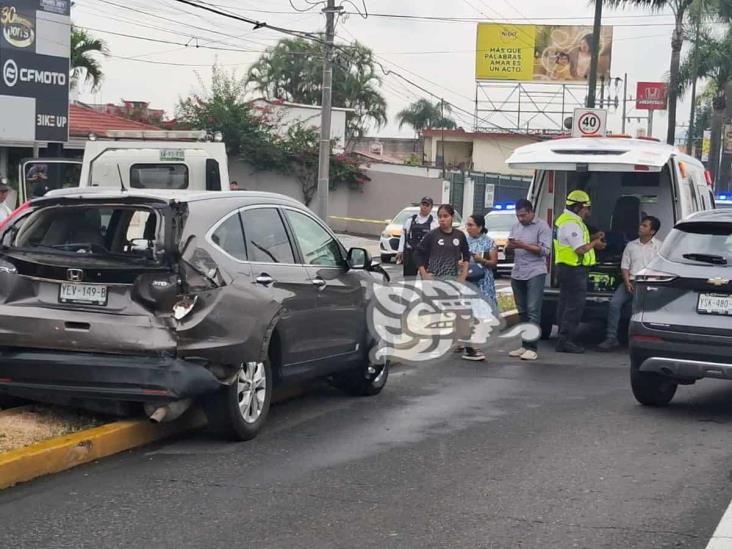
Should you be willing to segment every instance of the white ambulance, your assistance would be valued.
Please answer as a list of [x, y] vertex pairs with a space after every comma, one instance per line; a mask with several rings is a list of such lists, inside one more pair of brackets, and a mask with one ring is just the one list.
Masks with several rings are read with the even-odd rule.
[[[615, 288], [621, 283], [620, 262], [625, 245], [638, 236], [638, 226], [645, 215], [655, 216], [662, 222], [658, 237], [663, 239], [678, 221], [695, 212], [714, 208], [714, 196], [709, 174], [698, 160], [654, 139], [615, 136], [586, 138], [561, 138], [532, 144], [516, 149], [506, 162], [511, 168], [535, 171], [528, 195], [538, 215], [553, 227], [553, 222], [563, 212], [567, 194], [576, 188], [586, 191], [592, 199], [592, 213], [588, 223], [591, 229], [605, 231], [607, 248], [598, 254], [597, 264], [590, 272], [585, 320], [606, 319], [607, 305]], [[542, 337], [548, 338], [554, 323], [559, 290], [552, 257], [550, 275], [547, 279], [542, 315]]]

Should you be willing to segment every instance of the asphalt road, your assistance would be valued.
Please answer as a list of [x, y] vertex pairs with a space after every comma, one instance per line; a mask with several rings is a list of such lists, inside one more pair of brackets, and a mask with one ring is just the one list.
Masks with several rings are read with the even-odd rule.
[[3, 547], [392, 547], [601, 548], [704, 547], [732, 496], [732, 450], [728, 442], [732, 413], [732, 384], [709, 381], [681, 388], [669, 409], [647, 409], [636, 404], [630, 393], [625, 354], [572, 356], [555, 354], [545, 345], [540, 362], [522, 363], [505, 355], [515, 342], [505, 342], [501, 348], [491, 348], [486, 363], [467, 363], [453, 356], [421, 366], [395, 366], [384, 393], [374, 398], [353, 399], [319, 383], [304, 395], [274, 406], [265, 430], [251, 443], [227, 443], [204, 432], [128, 453], [0, 492], [0, 530]]

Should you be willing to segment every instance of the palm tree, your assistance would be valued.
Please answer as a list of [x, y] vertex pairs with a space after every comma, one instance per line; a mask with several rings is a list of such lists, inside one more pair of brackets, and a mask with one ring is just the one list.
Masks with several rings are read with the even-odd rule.
[[689, 21], [689, 16], [694, 12], [711, 16], [717, 16], [727, 19], [732, 13], [732, 0], [603, 0], [608, 5], [614, 7], [634, 5], [634, 6], [647, 7], [658, 11], [670, 8], [674, 15], [675, 22], [671, 40], [671, 57], [669, 73], [668, 112], [668, 123], [667, 142], [671, 145], [675, 144], [676, 116], [680, 78], [681, 52], [686, 35], [685, 26]]
[[[321, 104], [322, 86], [322, 51], [319, 43], [302, 38], [287, 38], [279, 41], [275, 46], [268, 48], [250, 68], [247, 75], [248, 87], [268, 99], [281, 99], [298, 103], [317, 105]], [[356, 41], [351, 46], [335, 48], [333, 59], [332, 106], [354, 109], [347, 116], [347, 131], [349, 140], [362, 135], [371, 124], [380, 127], [386, 123], [386, 102], [381, 91], [381, 78], [377, 75], [372, 51]]]
[[103, 74], [98, 55], [104, 56], [108, 54], [108, 50], [106, 42], [89, 34], [86, 30], [76, 27], [72, 27], [71, 32], [71, 53], [70, 57], [71, 75], [71, 84], [72, 88], [76, 88], [81, 82], [91, 85], [92, 90], [98, 89], [102, 82], [103, 78]]
[[704, 95], [711, 96], [712, 111], [711, 134], [711, 147], [709, 163], [713, 176], [718, 176], [719, 160], [719, 152], [724, 121], [724, 113], [728, 103], [732, 98], [727, 98], [727, 91], [732, 78], [732, 28], [728, 28], [725, 36], [719, 38], [704, 32], [699, 38], [696, 52], [690, 52], [685, 59], [680, 68], [680, 84], [679, 91], [682, 95], [686, 88], [698, 78], [704, 78], [709, 79]]
[[453, 110], [450, 105], [444, 101], [440, 101], [435, 104], [426, 99], [422, 98], [412, 103], [405, 109], [396, 114], [400, 130], [405, 124], [411, 126], [415, 132], [417, 139], [415, 142], [415, 153], [418, 141], [422, 147], [424, 155], [423, 131], [428, 128], [449, 129], [455, 128], [456, 124], [454, 120], [448, 116], [444, 115], [445, 112], [449, 113]]

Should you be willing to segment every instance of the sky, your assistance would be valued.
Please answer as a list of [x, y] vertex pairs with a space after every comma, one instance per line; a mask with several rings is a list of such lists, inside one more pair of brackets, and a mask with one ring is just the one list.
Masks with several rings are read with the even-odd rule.
[[[102, 61], [106, 80], [96, 94], [82, 88], [77, 98], [85, 102], [117, 102], [121, 99], [144, 100], [172, 115], [178, 99], [201, 90], [200, 82], [209, 82], [213, 62], [243, 75], [264, 49], [274, 44], [283, 36], [269, 29], [253, 30], [251, 26], [169, 0], [77, 0], [72, 10], [73, 22], [107, 41], [111, 55]], [[474, 113], [476, 21], [509, 20], [517, 23], [592, 24], [593, 6], [586, 0], [354, 0], [343, 5], [351, 14], [338, 19], [335, 39], [343, 43], [357, 39], [373, 50], [379, 62], [469, 113]], [[628, 76], [630, 96], [634, 94], [637, 81], [662, 81], [669, 69], [672, 14], [638, 9], [605, 10], [603, 24], [614, 26], [611, 76]], [[324, 28], [324, 17], [319, 7], [303, 13], [315, 0], [207, 0], [208, 3], [253, 19], [296, 30], [313, 32]], [[381, 89], [388, 103], [389, 124], [369, 132], [384, 137], [412, 136], [410, 128], [399, 128], [395, 114], [426, 93], [392, 75], [384, 77]], [[475, 18], [467, 22], [430, 21], [379, 17], [374, 14], [404, 14], [434, 17]], [[655, 114], [654, 136], [664, 138], [666, 133], [666, 112]], [[510, 125], [505, 117], [481, 115], [481, 124], [498, 128]], [[473, 115], [455, 111], [458, 125], [472, 131]], [[688, 98], [679, 102], [678, 119], [683, 125], [689, 120]], [[611, 109], [608, 120], [609, 130], [620, 132], [620, 116]], [[491, 86], [488, 93], [495, 102], [505, 98], [510, 91]], [[356, 14], [355, 5], [363, 12], [363, 4], [372, 15], [364, 18]], [[647, 122], [628, 124], [629, 133]], [[582, 101], [584, 90], [574, 91]]]

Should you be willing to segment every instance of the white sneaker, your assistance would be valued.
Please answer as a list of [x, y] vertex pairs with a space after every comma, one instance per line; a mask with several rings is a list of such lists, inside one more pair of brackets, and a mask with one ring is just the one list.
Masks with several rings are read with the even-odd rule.
[[508, 353], [509, 357], [522, 357], [527, 351], [528, 350], [522, 347], [520, 348], [515, 350]]
[[532, 361], [538, 359], [538, 355], [535, 351], [531, 350], [527, 350], [519, 357], [523, 360], [525, 360]]

